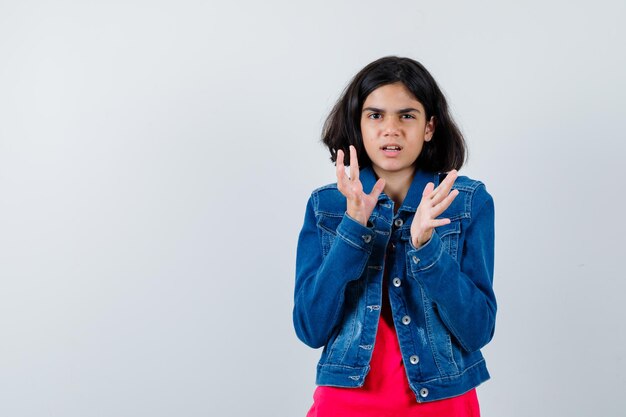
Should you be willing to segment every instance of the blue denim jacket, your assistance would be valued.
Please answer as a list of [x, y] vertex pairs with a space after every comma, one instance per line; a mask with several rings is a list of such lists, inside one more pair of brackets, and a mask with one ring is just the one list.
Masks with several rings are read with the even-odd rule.
[[[324, 347], [317, 369], [316, 384], [341, 387], [361, 387], [368, 372], [380, 315], [384, 269], [388, 268], [389, 299], [408, 381], [419, 403], [458, 396], [490, 378], [480, 349], [491, 340], [495, 327], [496, 301], [492, 286], [494, 257], [494, 204], [483, 183], [463, 176], [457, 178], [453, 187], [460, 193], [441, 217], [451, 218], [450, 224], [436, 228], [430, 240], [417, 250], [410, 240], [410, 226], [425, 186], [430, 181], [438, 185], [442, 175], [418, 170], [402, 205], [394, 215], [394, 201], [382, 193], [366, 227], [346, 215], [346, 200], [334, 183], [314, 190], [308, 202], [304, 222], [298, 241], [293, 319], [296, 333], [304, 343], [314, 348]], [[373, 170], [365, 167], [359, 175], [365, 192], [370, 192], [376, 180]]]

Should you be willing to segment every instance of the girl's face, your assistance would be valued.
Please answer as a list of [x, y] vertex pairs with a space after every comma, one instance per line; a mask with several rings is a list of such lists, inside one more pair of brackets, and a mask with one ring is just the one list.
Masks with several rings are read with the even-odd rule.
[[423, 147], [424, 142], [430, 141], [433, 135], [435, 122], [433, 116], [427, 122], [423, 105], [418, 101], [414, 97], [402, 83], [394, 83], [379, 87], [368, 95], [363, 105], [360, 124], [365, 150], [371, 161], [374, 170], [379, 177], [383, 177], [400, 174], [413, 175], [415, 168], [415, 162]]

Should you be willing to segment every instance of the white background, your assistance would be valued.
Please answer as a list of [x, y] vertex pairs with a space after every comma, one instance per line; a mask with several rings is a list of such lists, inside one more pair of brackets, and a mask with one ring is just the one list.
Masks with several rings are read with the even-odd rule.
[[418, 59], [431, 71], [446, 94], [470, 147], [470, 161], [461, 173], [483, 180], [496, 200], [496, 290], [499, 306], [496, 336], [484, 352], [493, 378], [478, 389], [483, 416], [623, 416], [626, 409], [626, 347], [624, 261], [624, 157], [626, 4], [622, 1], [321, 1], [309, 2], [277, 1], [204, 2], [194, 1], [5, 1], [0, 1], [0, 416], [304, 416], [313, 398], [315, 365], [320, 353], [298, 342], [291, 323], [295, 246], [308, 195], [314, 187], [333, 181], [333, 166], [318, 139], [324, 118], [350, 78], [369, 61], [392, 54]]

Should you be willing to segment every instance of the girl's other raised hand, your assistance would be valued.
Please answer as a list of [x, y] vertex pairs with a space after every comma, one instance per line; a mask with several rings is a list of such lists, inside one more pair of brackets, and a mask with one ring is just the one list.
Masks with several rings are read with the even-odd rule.
[[350, 146], [349, 170], [350, 174], [346, 175], [344, 163], [344, 153], [341, 149], [337, 151], [336, 166], [337, 185], [339, 190], [347, 199], [347, 214], [361, 224], [365, 226], [377, 202], [379, 196], [384, 188], [385, 182], [382, 178], [377, 181], [370, 194], [366, 194], [363, 190], [363, 186], [359, 179], [359, 172], [357, 154], [354, 146]]
[[438, 187], [434, 189], [434, 185], [431, 181], [425, 187], [420, 204], [417, 209], [411, 227], [411, 237], [413, 245], [417, 248], [428, 242], [432, 235], [433, 228], [451, 223], [449, 218], [437, 219], [450, 205], [459, 193], [458, 190], [451, 190], [454, 183], [458, 175], [457, 170], [451, 170]]

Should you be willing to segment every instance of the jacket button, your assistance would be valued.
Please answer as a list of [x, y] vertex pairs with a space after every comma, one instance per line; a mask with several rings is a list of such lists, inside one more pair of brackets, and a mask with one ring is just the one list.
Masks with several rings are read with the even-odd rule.
[[411, 321], [411, 318], [407, 315], [406, 315], [402, 317], [402, 322], [404, 325], [408, 325]]
[[416, 355], [411, 355], [409, 359], [411, 364], [415, 365], [416, 364], [419, 362], [419, 357]]
[[398, 228], [402, 227], [403, 223], [403, 220], [399, 218], [394, 221], [394, 225]]
[[413, 256], [412, 259], [412, 261], [416, 264], [420, 262], [420, 260], [417, 256]]
[[427, 388], [421, 388], [419, 392], [420, 396], [426, 398], [428, 396], [429, 392]]
[[395, 278], [394, 278], [392, 282], [395, 287], [400, 287], [401, 285], [401, 279], [397, 277]]
[[363, 235], [362, 237], [365, 243], [369, 243], [371, 241], [372, 237], [371, 235]]

